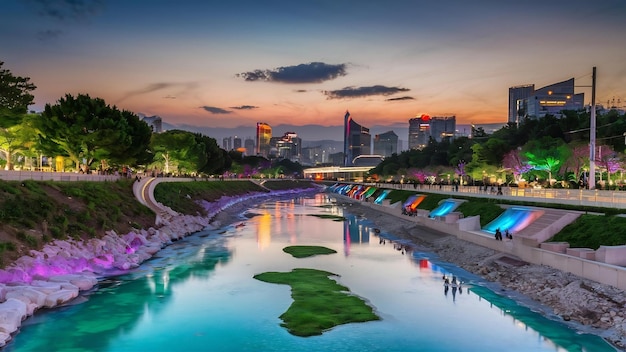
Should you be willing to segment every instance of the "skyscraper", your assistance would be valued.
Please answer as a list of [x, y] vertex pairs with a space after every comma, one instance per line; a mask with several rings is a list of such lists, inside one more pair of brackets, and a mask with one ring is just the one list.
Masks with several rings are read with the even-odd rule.
[[373, 145], [373, 154], [380, 155], [386, 157], [390, 156], [398, 151], [398, 136], [393, 131], [389, 131], [381, 134], [375, 135]]
[[423, 114], [420, 116], [409, 120], [409, 149], [422, 149], [428, 142], [430, 135], [430, 116], [426, 114]]
[[246, 150], [246, 155], [254, 155], [255, 151], [255, 144], [254, 139], [253, 139], [249, 137], [245, 139], [244, 143], [244, 147]]
[[272, 136], [272, 130], [270, 126], [266, 123], [258, 122], [256, 132], [256, 153], [261, 156], [268, 157], [270, 150], [270, 140]]
[[371, 153], [371, 136], [368, 129], [355, 122], [350, 116], [350, 114], [347, 110], [344, 119], [344, 166], [352, 166], [354, 158], [360, 155], [366, 155]]
[[240, 137], [236, 136], [234, 136], [233, 141], [233, 149], [235, 149], [236, 150], [241, 148], [242, 146], [242, 141]]
[[232, 146], [232, 137], [224, 137], [223, 140], [223, 149], [227, 151], [229, 151], [233, 149]]
[[431, 117], [427, 114], [423, 114], [418, 117], [409, 120], [409, 149], [423, 149], [428, 143], [430, 138], [433, 138], [435, 141], [440, 142], [445, 138], [453, 137], [455, 135], [456, 125], [456, 116], [436, 117]]

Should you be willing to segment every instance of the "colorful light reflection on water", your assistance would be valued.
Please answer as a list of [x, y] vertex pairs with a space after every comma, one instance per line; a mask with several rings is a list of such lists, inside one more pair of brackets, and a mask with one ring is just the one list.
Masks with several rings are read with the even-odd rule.
[[[410, 244], [385, 233], [380, 233], [366, 220], [326, 203], [326, 196], [320, 195], [314, 199], [266, 203], [250, 212], [256, 215], [244, 221], [244, 225], [196, 235], [172, 245], [161, 252], [158, 257], [131, 273], [103, 281], [99, 289], [70, 306], [37, 315], [26, 323], [7, 351], [246, 351], [502, 351], [608, 351], [613, 349], [598, 337], [580, 334], [484, 287], [481, 280], [448, 263], [440, 262], [430, 253], [416, 251]], [[304, 338], [291, 335], [281, 326], [279, 317], [292, 302], [288, 286], [264, 283], [253, 279], [254, 274], [269, 271], [288, 271], [296, 267], [304, 267], [325, 270], [338, 274], [337, 280], [375, 307], [382, 321], [339, 326], [319, 336]], [[339, 254], [301, 259], [293, 258], [282, 251], [285, 246], [294, 244], [321, 245], [337, 250]], [[442, 275], [458, 277], [464, 283], [460, 289], [446, 291], [442, 283]], [[314, 217], [309, 214], [346, 215], [346, 222]]]

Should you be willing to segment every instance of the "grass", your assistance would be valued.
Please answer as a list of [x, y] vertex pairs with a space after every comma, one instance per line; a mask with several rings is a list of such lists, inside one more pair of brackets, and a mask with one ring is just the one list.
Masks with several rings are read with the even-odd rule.
[[253, 192], [268, 192], [266, 189], [250, 181], [200, 181], [196, 182], [161, 182], [155, 187], [154, 194], [156, 200], [161, 203], [180, 213], [191, 215], [206, 215], [204, 210], [201, 205], [194, 201], [205, 200], [209, 202], [214, 201], [224, 196], [232, 196], [243, 195]]
[[[61, 182], [24, 180], [24, 181], [0, 181], [0, 240], [12, 245], [5, 245], [0, 252], [2, 264], [5, 265], [31, 249], [38, 249], [50, 239], [64, 239], [68, 238], [85, 239], [104, 235], [104, 231], [113, 229], [121, 233], [131, 230], [130, 223], [140, 224], [144, 229], [154, 225], [154, 213], [136, 200], [132, 192], [132, 180], [122, 180], [114, 182]], [[110, 219], [106, 222], [98, 221], [100, 219]]]
[[291, 334], [304, 337], [320, 335], [325, 331], [342, 324], [371, 321], [380, 319], [373, 311], [372, 307], [368, 306], [361, 298], [350, 294], [347, 287], [340, 285], [328, 276], [337, 276], [329, 272], [312, 269], [297, 268], [289, 272], [268, 272], [255, 275], [255, 279], [270, 283], [291, 285], [293, 302], [286, 312], [281, 315], [282, 324]]
[[552, 241], [562, 241], [570, 243], [570, 247], [577, 248], [588, 248], [597, 249], [602, 245], [612, 246], [626, 244], [626, 217], [594, 215], [583, 214], [575, 221], [564, 228], [556, 235], [552, 239]]
[[291, 255], [296, 258], [302, 258], [309, 257], [317, 255], [322, 255], [333, 254], [337, 253], [335, 250], [320, 246], [289, 246], [284, 248], [283, 247], [283, 251]]

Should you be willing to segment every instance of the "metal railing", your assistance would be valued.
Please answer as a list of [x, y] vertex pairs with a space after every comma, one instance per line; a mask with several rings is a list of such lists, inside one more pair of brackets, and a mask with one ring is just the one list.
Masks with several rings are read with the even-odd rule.
[[501, 194], [498, 193], [498, 187], [493, 190], [489, 187], [485, 191], [484, 187], [478, 186], [430, 185], [399, 184], [383, 183], [368, 183], [368, 185], [373, 185], [386, 188], [407, 190], [411, 191], [436, 193], [453, 195], [460, 194], [485, 198], [496, 198], [513, 200], [574, 205], [603, 207], [610, 208], [626, 209], [626, 191], [616, 191], [572, 189], [531, 188], [501, 187]]

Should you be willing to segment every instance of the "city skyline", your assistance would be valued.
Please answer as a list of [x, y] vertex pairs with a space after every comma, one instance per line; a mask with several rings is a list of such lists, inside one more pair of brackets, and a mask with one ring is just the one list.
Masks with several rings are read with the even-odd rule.
[[621, 18], [626, 12], [626, 3], [619, 0], [598, 0], [590, 7], [587, 0], [571, 0], [564, 6], [534, 0], [521, 4], [484, 1], [444, 1], [432, 4], [396, 0], [387, 2], [339, 1], [292, 2], [282, 1], [235, 1], [231, 2], [195, 1], [85, 1], [7, 0], [0, 5], [0, 46], [4, 49], [0, 59], [13, 74], [29, 77], [36, 86], [34, 111], [41, 111], [46, 103], [54, 103], [64, 95], [85, 93], [132, 112], [159, 116], [170, 125], [229, 128], [254, 125], [261, 120], [270, 124], [341, 126], [347, 109], [363, 126], [408, 124], [408, 120], [423, 113], [433, 116], [456, 116], [459, 124], [507, 123], [509, 87], [532, 83], [538, 88], [574, 77], [589, 104], [592, 66], [598, 67], [597, 104], [605, 104], [611, 100], [626, 104], [626, 48], [621, 37], [626, 31], [626, 24]]

